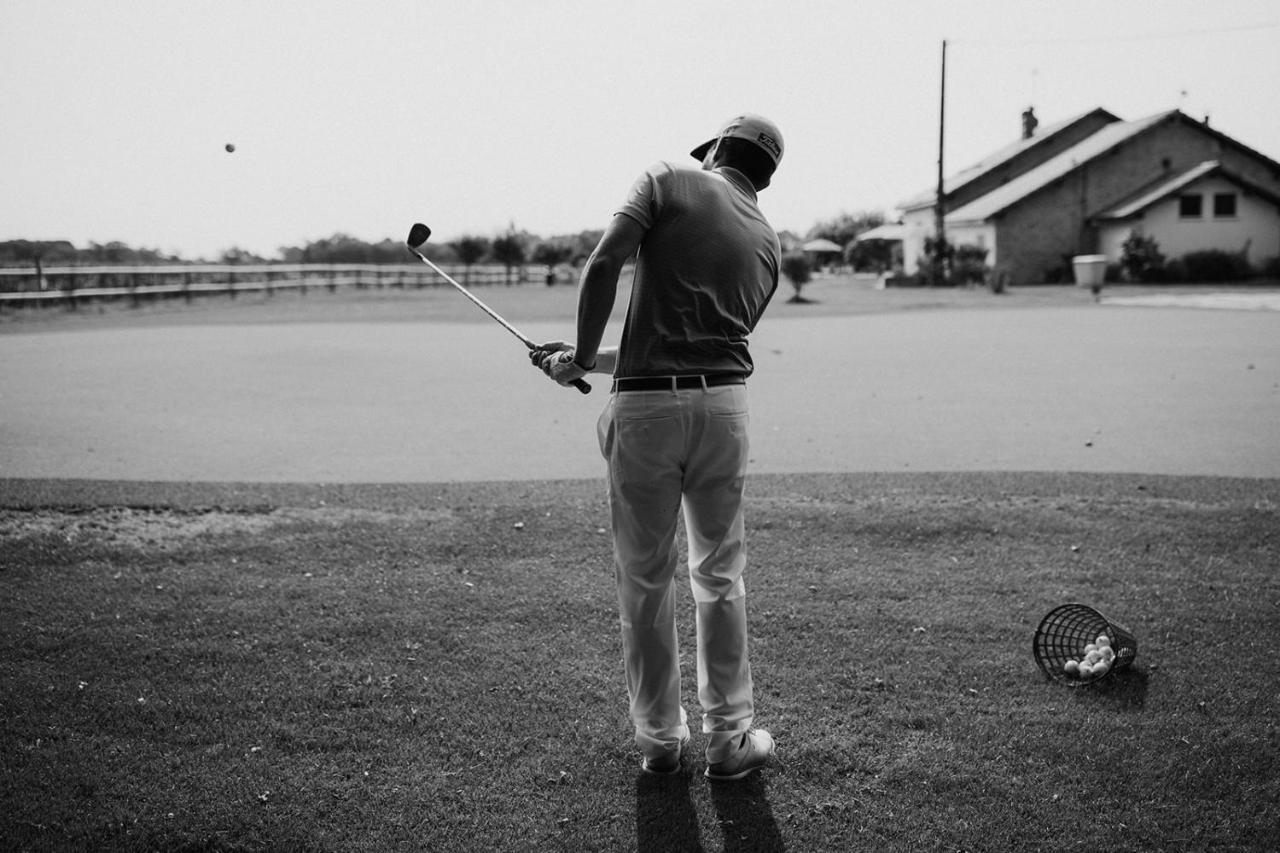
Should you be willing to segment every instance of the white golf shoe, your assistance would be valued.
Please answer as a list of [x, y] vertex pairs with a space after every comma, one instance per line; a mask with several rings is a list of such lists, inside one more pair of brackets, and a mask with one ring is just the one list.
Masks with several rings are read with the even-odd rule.
[[768, 731], [761, 729], [744, 732], [735, 752], [725, 759], [708, 765], [705, 772], [707, 778], [714, 781], [729, 781], [741, 779], [766, 765], [775, 750], [774, 740]]

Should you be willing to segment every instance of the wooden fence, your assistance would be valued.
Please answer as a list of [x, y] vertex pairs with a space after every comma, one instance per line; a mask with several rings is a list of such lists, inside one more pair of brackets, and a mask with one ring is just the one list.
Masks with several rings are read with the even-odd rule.
[[[432, 269], [420, 263], [408, 264], [320, 264], [100, 266], [0, 269], [0, 306], [10, 306], [65, 302], [73, 306], [84, 300], [127, 298], [137, 301], [157, 296], [180, 296], [187, 299], [206, 294], [235, 294], [254, 291], [271, 293], [277, 290], [319, 288], [335, 291], [338, 287], [375, 288], [420, 288], [447, 284]], [[466, 286], [547, 283], [548, 268], [539, 264], [510, 269], [491, 265], [480, 266], [440, 265], [453, 278]]]

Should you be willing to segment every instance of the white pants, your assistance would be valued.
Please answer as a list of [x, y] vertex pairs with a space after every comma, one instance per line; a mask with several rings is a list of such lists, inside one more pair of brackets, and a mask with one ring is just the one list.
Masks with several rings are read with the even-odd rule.
[[745, 561], [742, 500], [748, 457], [748, 404], [744, 384], [708, 388], [614, 393], [598, 422], [600, 448], [607, 462], [625, 670], [637, 745], [648, 758], [673, 752], [689, 733], [681, 700], [677, 633], [674, 619], [677, 513], [682, 505], [688, 540], [690, 580], [696, 609], [698, 695], [704, 714], [703, 731], [710, 735], [706, 748], [707, 761], [719, 761], [729, 754], [733, 740], [751, 726], [754, 714], [753, 691], [747, 648], [745, 589], [742, 578]]

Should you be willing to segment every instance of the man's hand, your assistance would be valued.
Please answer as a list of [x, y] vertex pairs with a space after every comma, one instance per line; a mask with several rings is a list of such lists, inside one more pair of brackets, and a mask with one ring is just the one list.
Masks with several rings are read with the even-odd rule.
[[529, 351], [529, 355], [532, 365], [542, 370], [542, 363], [551, 356], [559, 352], [566, 351], [571, 351], [574, 349], [573, 345], [565, 341], [558, 340], [541, 343]]
[[541, 364], [541, 370], [560, 385], [568, 386], [585, 376], [588, 372], [574, 361], [575, 350], [570, 349], [550, 354]]
[[587, 371], [574, 362], [575, 350], [573, 346], [564, 341], [551, 341], [538, 346], [530, 352], [531, 363], [560, 385], [567, 386], [586, 375]]

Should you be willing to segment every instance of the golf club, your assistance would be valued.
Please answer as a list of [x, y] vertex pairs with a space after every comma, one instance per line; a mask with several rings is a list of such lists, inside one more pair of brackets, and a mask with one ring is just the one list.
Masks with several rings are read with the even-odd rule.
[[[415, 223], [411, 228], [406, 244], [412, 253], [450, 284], [521, 341], [530, 350], [536, 349], [537, 345], [530, 339], [462, 285], [455, 280], [418, 250], [430, 238], [431, 229], [423, 223]], [[573, 380], [571, 384], [584, 394], [589, 393], [592, 387], [581, 378]]]

